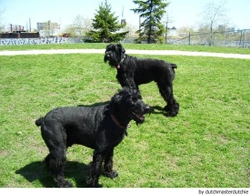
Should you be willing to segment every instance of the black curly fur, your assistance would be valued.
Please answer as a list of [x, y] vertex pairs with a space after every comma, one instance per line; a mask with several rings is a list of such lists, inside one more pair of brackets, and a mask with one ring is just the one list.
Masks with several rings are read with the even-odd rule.
[[123, 138], [126, 133], [128, 123], [132, 120], [136, 121], [136, 123], [143, 123], [145, 119], [143, 115], [150, 112], [151, 108], [142, 101], [139, 90], [125, 88], [113, 96], [109, 104], [94, 106], [62, 107], [54, 109], [49, 112], [43, 117], [40, 118], [35, 121], [36, 126], [41, 126], [41, 134], [50, 152], [45, 159], [46, 164], [53, 175], [59, 187], [72, 187], [71, 183], [64, 178], [64, 170], [66, 159], [66, 151], [68, 147], [77, 144], [83, 145], [94, 149], [93, 160], [89, 166], [89, 172], [86, 180], [89, 187], [99, 187], [98, 181], [100, 176], [102, 163], [104, 162], [104, 175], [110, 178], [114, 178], [118, 176], [117, 172], [113, 170], [113, 155], [114, 149], [123, 139]]
[[125, 50], [121, 44], [109, 44], [106, 48], [104, 59], [105, 62], [109, 61], [109, 66], [117, 68], [117, 73], [116, 77], [122, 87], [126, 86], [132, 88], [137, 88], [138, 90], [138, 85], [148, 83], [152, 81], [156, 82], [160, 92], [161, 96], [163, 97], [167, 104], [164, 108], [169, 116], [177, 116], [179, 109], [179, 105], [175, 99], [173, 93], [173, 82], [175, 75], [174, 69], [177, 68], [177, 64], [170, 63], [162, 60], [146, 58], [148, 59], [141, 59], [125, 54]]

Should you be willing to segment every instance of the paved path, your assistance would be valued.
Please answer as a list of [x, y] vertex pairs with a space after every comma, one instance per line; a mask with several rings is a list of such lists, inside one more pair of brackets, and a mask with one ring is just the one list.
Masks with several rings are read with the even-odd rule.
[[[127, 49], [126, 52], [128, 54], [135, 54], [156, 55], [172, 55], [193, 56], [203, 56], [216, 57], [229, 58], [246, 59], [250, 59], [250, 55], [244, 54], [231, 54], [219, 53], [199, 52], [182, 51], [170, 50], [133, 50]], [[35, 50], [15, 51], [0, 51], [0, 56], [5, 56], [24, 55], [30, 55], [51, 54], [104, 54], [105, 50], [103, 49], [59, 49], [55, 50]]]

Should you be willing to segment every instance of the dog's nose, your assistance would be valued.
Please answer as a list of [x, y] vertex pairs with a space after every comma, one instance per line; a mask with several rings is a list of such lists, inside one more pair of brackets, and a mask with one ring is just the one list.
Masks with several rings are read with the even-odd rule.
[[152, 112], [152, 108], [150, 106], [146, 105], [145, 109], [145, 113], [151, 113]]
[[107, 57], [111, 57], [110, 56], [109, 52], [105, 52], [105, 54]]

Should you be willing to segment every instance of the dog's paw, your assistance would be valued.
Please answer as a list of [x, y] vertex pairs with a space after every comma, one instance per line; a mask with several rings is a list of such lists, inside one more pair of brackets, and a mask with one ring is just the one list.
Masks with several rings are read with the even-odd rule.
[[112, 179], [118, 177], [118, 173], [116, 171], [113, 171], [109, 172], [104, 172], [104, 176], [108, 177]]
[[58, 182], [58, 187], [63, 188], [69, 188], [73, 187], [72, 183], [66, 180], [61, 181], [59, 184]]
[[102, 188], [102, 185], [98, 183], [96, 184], [87, 184], [87, 187], [90, 188]]
[[97, 182], [93, 182], [92, 180], [92, 182], [89, 180], [87, 180], [86, 183], [87, 186], [85, 187], [94, 188], [100, 188], [103, 186]]
[[173, 117], [177, 115], [179, 111], [179, 104], [177, 103], [172, 106], [168, 106], [170, 105], [165, 106], [164, 109], [167, 113], [166, 115], [170, 117]]
[[87, 175], [86, 182], [86, 187], [95, 188], [101, 188], [102, 186], [103, 185], [99, 184], [98, 179], [88, 176]]

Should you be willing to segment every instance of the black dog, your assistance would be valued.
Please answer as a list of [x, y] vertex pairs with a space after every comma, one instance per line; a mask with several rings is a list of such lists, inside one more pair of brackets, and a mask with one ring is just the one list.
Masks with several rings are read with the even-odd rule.
[[64, 167], [66, 160], [66, 148], [75, 144], [81, 144], [94, 149], [93, 160], [90, 164], [89, 171], [86, 181], [87, 185], [91, 187], [97, 187], [99, 186], [98, 182], [101, 171], [102, 162], [104, 162], [104, 175], [110, 178], [114, 178], [118, 176], [118, 173], [112, 169], [113, 165], [113, 154], [114, 148], [122, 141], [124, 136], [126, 133], [128, 124], [132, 120], [136, 121], [136, 123], [144, 123], [144, 114], [150, 112], [150, 107], [142, 101], [139, 91], [136, 89], [131, 89], [125, 88], [113, 96], [109, 104], [99, 106], [89, 107], [80, 106], [78, 107], [63, 107], [54, 109], [47, 113], [45, 117], [42, 117], [36, 120], [35, 124], [41, 127], [41, 133], [50, 153], [45, 159], [47, 165], [54, 176], [59, 187], [70, 187], [73, 185], [64, 178]]
[[116, 67], [117, 71], [116, 77], [121, 85], [122, 87], [127, 86], [133, 88], [138, 88], [138, 85], [148, 83], [154, 81], [157, 83], [160, 93], [164, 99], [168, 103], [164, 108], [167, 112], [169, 116], [176, 116], [178, 113], [179, 105], [174, 98], [173, 93], [173, 82], [175, 74], [174, 68], [177, 68], [177, 65], [162, 60], [152, 59], [139, 59], [125, 54], [125, 50], [121, 44], [109, 44], [106, 48], [104, 59], [105, 63], [108, 60], [111, 67]]

